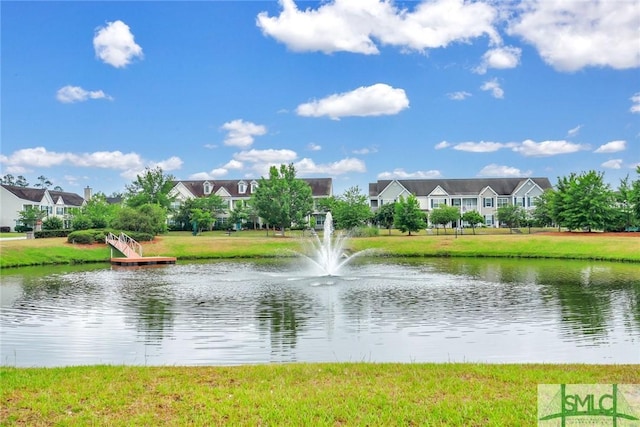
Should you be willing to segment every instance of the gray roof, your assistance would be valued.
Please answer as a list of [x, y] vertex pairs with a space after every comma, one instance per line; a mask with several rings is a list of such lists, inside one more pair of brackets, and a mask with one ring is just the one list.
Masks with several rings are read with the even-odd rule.
[[20, 199], [35, 202], [41, 202], [44, 197], [45, 191], [49, 193], [55, 204], [61, 197], [64, 204], [68, 206], [81, 206], [84, 202], [84, 198], [74, 193], [36, 188], [22, 187], [2, 184], [2, 187], [10, 192]]
[[[486, 178], [464, 179], [432, 179], [396, 180], [411, 193], [417, 196], [428, 196], [435, 188], [439, 186], [449, 195], [477, 195], [488, 186], [492, 189], [499, 195], [510, 195], [523, 183], [527, 180], [530, 179], [544, 190], [553, 188], [548, 178], [537, 177], [535, 178]], [[375, 183], [369, 183], [369, 191], [370, 197], [376, 197], [387, 187], [394, 181], [392, 180], [380, 180]]]
[[[231, 196], [236, 198], [241, 197], [251, 197], [250, 184], [253, 180], [259, 183], [260, 179], [249, 179], [223, 180], [188, 180], [174, 181], [174, 186], [181, 182], [195, 197], [205, 197], [204, 190], [204, 183], [208, 182], [213, 186], [212, 193], [215, 194], [220, 188], [224, 188]], [[300, 179], [308, 183], [311, 188], [313, 197], [327, 197], [332, 195], [332, 178], [302, 178]], [[247, 190], [245, 194], [238, 193], [238, 183], [245, 182], [247, 186]]]

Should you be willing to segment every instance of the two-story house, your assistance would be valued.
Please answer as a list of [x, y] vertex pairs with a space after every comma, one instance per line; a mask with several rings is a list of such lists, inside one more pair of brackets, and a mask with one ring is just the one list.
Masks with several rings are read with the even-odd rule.
[[[220, 196], [223, 200], [227, 201], [229, 211], [233, 210], [237, 201], [248, 201], [259, 186], [259, 179], [241, 179], [237, 180], [193, 180], [175, 181], [173, 189], [170, 191], [170, 195], [176, 198], [171, 208], [178, 209], [182, 203], [186, 200], [199, 197], [206, 197], [212, 194]], [[319, 211], [316, 207], [316, 200], [332, 196], [332, 178], [302, 178], [311, 188], [314, 201], [314, 211], [312, 214], [316, 220], [316, 227], [321, 229], [324, 223], [325, 213]], [[222, 223], [225, 222], [228, 215], [224, 215], [217, 219]]]
[[498, 208], [505, 205], [516, 205], [528, 210], [535, 208], [535, 199], [541, 195], [545, 190], [552, 188], [550, 181], [546, 178], [486, 178], [464, 179], [420, 179], [398, 180], [381, 180], [369, 184], [370, 207], [375, 210], [384, 204], [396, 201], [401, 196], [406, 197], [412, 194], [416, 197], [422, 210], [427, 212], [442, 205], [458, 207], [461, 214], [475, 210], [484, 216], [486, 226], [499, 227], [496, 215]]
[[68, 192], [45, 189], [15, 186], [2, 184], [0, 190], [0, 226], [4, 229], [14, 230], [16, 225], [20, 225], [18, 212], [22, 211], [29, 208], [34, 208], [46, 212], [46, 216], [53, 216], [58, 217], [63, 220], [65, 228], [70, 227], [71, 216], [70, 210], [74, 208], [81, 208], [86, 202], [84, 198], [77, 194]]

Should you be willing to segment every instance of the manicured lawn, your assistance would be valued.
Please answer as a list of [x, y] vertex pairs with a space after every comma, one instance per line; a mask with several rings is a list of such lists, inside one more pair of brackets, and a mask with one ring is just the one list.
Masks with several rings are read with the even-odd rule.
[[0, 420], [1, 425], [100, 425], [119, 426], [142, 425], [328, 425], [463, 425], [468, 426], [503, 425], [508, 426], [535, 425], [537, 413], [537, 384], [640, 383], [640, 368], [632, 365], [498, 365], [476, 364], [305, 364], [228, 367], [155, 367], [99, 366], [38, 369], [0, 368], [1, 393]]
[[[347, 250], [377, 249], [370, 256], [451, 256], [598, 259], [603, 260], [640, 262], [640, 233], [627, 233], [602, 235], [585, 233], [539, 234], [468, 234], [457, 236], [453, 234], [442, 235], [428, 235], [424, 233], [412, 236], [402, 235], [395, 231], [389, 236], [384, 229], [379, 237], [353, 238], [348, 241]], [[242, 231], [228, 235], [223, 232], [209, 232], [194, 236], [185, 231], [158, 236], [154, 242], [143, 243], [144, 254], [148, 256], [176, 256], [178, 260], [294, 256], [296, 251], [304, 250], [304, 241], [311, 238], [308, 233], [303, 237], [300, 232], [289, 232], [285, 237], [268, 235], [263, 231]], [[61, 263], [109, 262], [110, 250], [105, 244], [83, 245], [68, 244], [64, 238], [0, 241], [0, 268]]]

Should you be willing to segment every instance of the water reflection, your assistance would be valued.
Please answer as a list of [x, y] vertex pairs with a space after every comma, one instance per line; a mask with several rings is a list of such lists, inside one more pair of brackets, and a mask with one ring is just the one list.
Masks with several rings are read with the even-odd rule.
[[478, 259], [412, 259], [375, 261], [362, 259], [350, 266], [342, 277], [325, 278], [306, 276], [295, 261], [195, 263], [140, 270], [112, 270], [101, 266], [14, 270], [2, 275], [0, 298], [0, 363], [21, 366], [108, 363], [145, 364], [228, 364], [302, 361], [432, 361], [640, 363], [640, 266], [632, 264]]

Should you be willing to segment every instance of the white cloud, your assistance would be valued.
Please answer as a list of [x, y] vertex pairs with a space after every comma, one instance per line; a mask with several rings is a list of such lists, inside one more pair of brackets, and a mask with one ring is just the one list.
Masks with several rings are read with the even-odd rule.
[[230, 122], [224, 123], [221, 128], [222, 129], [228, 131], [227, 135], [223, 143], [228, 146], [235, 146], [243, 148], [251, 146], [254, 141], [254, 136], [258, 136], [266, 134], [267, 130], [265, 126], [261, 125], [257, 125], [251, 122], [246, 122], [240, 119], [237, 119]]
[[463, 100], [471, 96], [472, 96], [472, 94], [468, 92], [464, 91], [458, 91], [456, 92], [449, 93], [448, 92], [447, 97], [452, 100]]
[[485, 74], [489, 68], [500, 69], [508, 69], [517, 67], [520, 63], [521, 49], [516, 47], [504, 46], [506, 47], [499, 47], [488, 50], [483, 56], [481, 64], [473, 70], [479, 74]]
[[529, 157], [541, 157], [572, 153], [579, 151], [588, 149], [588, 146], [569, 142], [564, 140], [548, 141], [537, 142], [530, 140], [525, 140], [520, 145], [513, 147], [513, 151], [518, 152], [523, 155]]
[[205, 144], [204, 147], [208, 149], [213, 149], [218, 148], [218, 145], [214, 144], [207, 143], [209, 144]]
[[640, 66], [640, 55], [638, 51], [638, 23], [640, 19], [640, 3], [636, 0], [599, 0], [565, 1], [534, 0], [521, 3], [522, 12], [510, 23], [508, 32], [513, 35], [518, 35], [535, 47], [545, 62], [560, 71], [575, 71], [587, 66], [610, 67], [616, 69], [626, 69]]
[[223, 168], [228, 169], [239, 170], [243, 168], [244, 166], [242, 162], [233, 159], [223, 166]]
[[419, 171], [411, 172], [407, 172], [401, 168], [397, 168], [390, 172], [386, 171], [378, 174], [378, 179], [431, 179], [438, 178], [442, 176], [441, 172], [437, 170]]
[[86, 101], [90, 99], [102, 99], [113, 100], [113, 98], [105, 93], [101, 90], [95, 91], [88, 91], [78, 86], [67, 85], [59, 89], [56, 94], [56, 98], [59, 102], [66, 103], [70, 103], [81, 102]]
[[623, 160], [621, 159], [611, 159], [601, 164], [602, 167], [612, 169], [621, 169], [622, 167]]
[[595, 150], [594, 153], [613, 153], [622, 151], [626, 150], [626, 141], [622, 140], [615, 140], [602, 145]]
[[394, 88], [388, 85], [379, 83], [371, 86], [358, 88], [352, 91], [338, 94], [334, 94], [322, 99], [299, 105], [296, 110], [297, 114], [301, 116], [312, 117], [316, 117], [327, 116], [335, 120], [341, 117], [352, 116], [371, 116], [390, 115], [397, 114], [401, 111], [409, 107], [409, 101], [403, 89]]
[[441, 141], [441, 142], [435, 145], [435, 149], [438, 150], [446, 148], [452, 145], [449, 142], [445, 141]]
[[582, 125], [579, 125], [569, 130], [567, 135], [570, 137], [574, 137], [578, 135], [582, 127]]
[[252, 163], [282, 164], [289, 163], [297, 158], [297, 152], [287, 149], [270, 149], [260, 150], [252, 149], [247, 151], [242, 151], [234, 154], [234, 159], [242, 162], [244, 161]]
[[373, 147], [367, 147], [359, 149], [356, 149], [352, 151], [353, 154], [364, 155], [368, 154], [377, 153], [378, 152], [378, 148], [375, 146], [371, 146]]
[[501, 87], [496, 77], [494, 79], [484, 82], [482, 86], [481, 85], [481, 90], [486, 91], [490, 91], [493, 97], [495, 98], [502, 99], [504, 96], [504, 91]]
[[107, 22], [106, 27], [99, 27], [96, 31], [93, 41], [96, 56], [104, 62], [117, 68], [122, 68], [127, 66], [135, 58], [143, 58], [142, 48], [136, 43], [128, 25], [119, 20], [114, 22]]
[[119, 151], [100, 151], [89, 153], [52, 152], [43, 147], [37, 147], [17, 150], [9, 156], [0, 156], [0, 163], [7, 165], [7, 171], [14, 173], [21, 169], [25, 172], [27, 167], [40, 168], [47, 168], [66, 164], [78, 167], [111, 169], [124, 171], [120, 175], [127, 178], [135, 178], [136, 174], [143, 172], [145, 167], [152, 167], [159, 166], [164, 170], [172, 170], [179, 169], [182, 165], [182, 160], [178, 157], [174, 156], [158, 162], [146, 161], [137, 153], [123, 153]]
[[423, 51], [427, 49], [444, 47], [453, 42], [465, 42], [471, 39], [486, 35], [496, 44], [501, 40], [493, 25], [498, 13], [493, 7], [484, 3], [471, 3], [461, 0], [437, 0], [419, 3], [411, 10], [397, 8], [391, 1], [369, 0], [336, 0], [321, 4], [317, 9], [299, 10], [293, 0], [279, 0], [282, 10], [278, 16], [270, 17], [267, 12], [260, 13], [257, 18], [257, 24], [265, 35], [270, 36], [283, 43], [292, 51], [320, 51], [326, 54], [341, 51], [365, 54], [379, 54], [378, 44], [396, 46], [403, 50]]
[[314, 143], [309, 143], [307, 147], [309, 151], [319, 151], [323, 148], [319, 145]]
[[355, 158], [346, 158], [335, 162], [323, 164], [316, 164], [312, 159], [304, 158], [294, 164], [297, 174], [304, 176], [322, 174], [334, 176], [354, 172], [366, 173], [366, 168], [365, 164], [362, 160]]
[[478, 176], [485, 177], [526, 177], [532, 174], [531, 170], [523, 171], [517, 168], [513, 167], [495, 164], [491, 164], [484, 167], [478, 174]]
[[479, 142], [467, 142], [459, 143], [453, 146], [453, 149], [460, 151], [472, 152], [481, 153], [490, 152], [494, 152], [511, 145], [497, 142], [489, 142], [481, 141]]
[[636, 93], [630, 98], [632, 102], [632, 106], [630, 108], [630, 112], [635, 113], [640, 113], [640, 92]]

